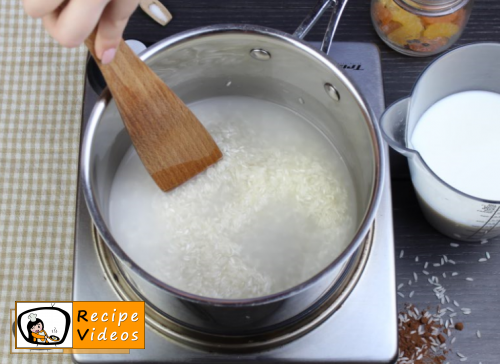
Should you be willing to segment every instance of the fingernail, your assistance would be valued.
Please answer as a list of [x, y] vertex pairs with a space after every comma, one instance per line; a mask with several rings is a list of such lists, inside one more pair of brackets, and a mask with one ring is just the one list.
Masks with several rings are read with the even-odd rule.
[[101, 60], [102, 64], [104, 65], [108, 64], [112, 62], [115, 56], [116, 52], [116, 48], [112, 48], [107, 50], [103, 53]]

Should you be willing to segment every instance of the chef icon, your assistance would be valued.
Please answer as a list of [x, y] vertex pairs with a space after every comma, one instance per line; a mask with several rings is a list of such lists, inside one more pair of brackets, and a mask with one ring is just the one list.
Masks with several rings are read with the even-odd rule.
[[[55, 303], [51, 303], [49, 307], [46, 302], [30, 302], [16, 302], [16, 311], [17, 316], [16, 323], [17, 328], [14, 333], [16, 341], [16, 349], [30, 349], [34, 347], [45, 347], [52, 348], [61, 347], [68, 348], [72, 346], [72, 338], [70, 334], [69, 340], [66, 340], [69, 332], [71, 335], [71, 316], [67, 311], [71, 312], [71, 305], [67, 302], [61, 302], [62, 308], [54, 307]], [[55, 335], [62, 335], [62, 337]]]
[[44, 324], [41, 319], [37, 318], [37, 314], [32, 313], [28, 316], [29, 320], [27, 326], [30, 342], [35, 343], [48, 343], [48, 336], [44, 329]]

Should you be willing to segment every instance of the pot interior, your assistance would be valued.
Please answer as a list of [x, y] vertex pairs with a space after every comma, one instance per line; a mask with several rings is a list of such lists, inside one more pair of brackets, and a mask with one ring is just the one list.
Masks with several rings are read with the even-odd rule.
[[[313, 125], [334, 147], [344, 162], [350, 176], [354, 193], [356, 214], [354, 223], [356, 232], [370, 224], [369, 218], [376, 192], [378, 173], [379, 147], [369, 114], [362, 100], [345, 76], [324, 57], [299, 41], [279, 32], [263, 30], [252, 31], [244, 29], [203, 30], [192, 36], [182, 34], [153, 46], [142, 57], [146, 62], [187, 105], [197, 103], [210, 98], [236, 96], [269, 101], [297, 113]], [[120, 164], [131, 144], [113, 101], [101, 100], [95, 109], [85, 136], [84, 148], [88, 159], [88, 174], [88, 184], [92, 198], [87, 200], [95, 222], [104, 238], [119, 257], [134, 265], [134, 257], [123, 252], [115, 241], [110, 230], [110, 197], [113, 180]], [[327, 84], [333, 85], [341, 99], [336, 101], [324, 90]], [[353, 233], [353, 241], [345, 250], [353, 252], [360, 237]], [[341, 256], [336, 263], [341, 264], [345, 257]], [[335, 264], [331, 264], [328, 268], [333, 269]]]

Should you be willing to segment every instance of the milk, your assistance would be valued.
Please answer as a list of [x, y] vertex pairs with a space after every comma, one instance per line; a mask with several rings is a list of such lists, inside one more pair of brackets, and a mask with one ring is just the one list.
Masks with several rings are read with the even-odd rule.
[[411, 143], [414, 149], [418, 151], [431, 170], [447, 183], [460, 191], [475, 197], [491, 200], [500, 201], [500, 95], [496, 93], [483, 91], [466, 91], [449, 96], [432, 105], [422, 116], [416, 126], [411, 138]]
[[306, 120], [292, 111], [270, 102], [242, 97], [220, 97], [189, 105], [214, 138], [224, 155], [223, 159], [203, 173], [173, 191], [162, 193], [147, 173], [133, 148], [127, 152], [117, 172], [112, 186], [110, 202], [110, 230], [125, 252], [146, 271], [170, 285], [195, 294], [217, 298], [250, 298], [278, 292], [298, 284], [322, 270], [340, 254], [353, 237], [357, 221], [356, 200], [350, 175], [340, 156], [326, 138]]

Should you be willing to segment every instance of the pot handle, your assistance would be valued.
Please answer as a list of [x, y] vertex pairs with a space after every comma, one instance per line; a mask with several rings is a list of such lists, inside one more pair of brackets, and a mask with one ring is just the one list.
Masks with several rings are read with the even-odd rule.
[[407, 117], [410, 101], [410, 97], [407, 97], [395, 102], [386, 109], [380, 119], [380, 124], [383, 137], [392, 148], [398, 152], [408, 157], [410, 157], [414, 155], [416, 151], [406, 148], [406, 137]]
[[332, 9], [332, 14], [330, 18], [326, 32], [321, 47], [321, 51], [328, 55], [333, 39], [333, 38], [343, 12], [348, 0], [319, 0], [317, 4], [303, 22], [302, 22], [294, 33], [294, 35], [300, 39], [303, 39], [322, 16], [328, 9]]

